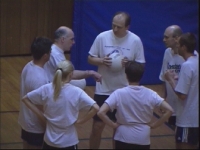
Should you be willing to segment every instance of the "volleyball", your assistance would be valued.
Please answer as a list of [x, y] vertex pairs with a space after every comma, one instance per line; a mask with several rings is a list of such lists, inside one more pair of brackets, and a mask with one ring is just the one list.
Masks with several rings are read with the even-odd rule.
[[110, 66], [111, 71], [116, 72], [120, 71], [123, 67], [122, 66], [122, 61], [123, 57], [120, 53], [116, 52], [114, 52], [110, 54], [109, 57], [112, 58], [112, 62], [111, 67]]

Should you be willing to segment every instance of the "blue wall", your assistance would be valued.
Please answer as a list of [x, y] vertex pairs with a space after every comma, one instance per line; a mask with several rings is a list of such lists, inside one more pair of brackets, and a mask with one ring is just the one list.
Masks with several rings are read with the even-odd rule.
[[[163, 33], [167, 26], [175, 24], [179, 25], [182, 28], [183, 32], [191, 32], [195, 34], [197, 38], [199, 37], [198, 32], [198, 0], [106, 0], [75, 0], [74, 3], [73, 30], [75, 34], [75, 38], [76, 44], [72, 48], [71, 55], [71, 59], [76, 69], [82, 70], [86, 70], [91, 69], [96, 70], [97, 68], [87, 63], [88, 52], [94, 40], [99, 33], [111, 29], [112, 18], [116, 11], [124, 11], [128, 12], [131, 16], [132, 21], [129, 29], [140, 37], [143, 43], [146, 62], [146, 70], [142, 80], [140, 84], [158, 84], [162, 82], [158, 79], [160, 71], [163, 57], [165, 49], [166, 49], [163, 43]], [[87, 81], [87, 85], [95, 85], [95, 81], [90, 78]], [[198, 51], [198, 45], [197, 48]]]

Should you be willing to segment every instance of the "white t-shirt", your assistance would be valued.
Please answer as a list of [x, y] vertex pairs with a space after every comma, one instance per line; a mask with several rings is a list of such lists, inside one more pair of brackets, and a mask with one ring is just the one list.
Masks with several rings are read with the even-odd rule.
[[83, 109], [88, 110], [93, 106], [96, 102], [92, 99], [81, 89], [70, 84], [65, 84], [62, 88], [60, 94], [60, 95], [56, 101], [53, 100], [53, 87], [52, 83], [43, 86], [27, 94], [28, 97], [32, 103], [40, 105], [43, 105], [44, 109], [44, 115], [47, 120], [46, 131], [45, 130], [44, 141], [49, 145], [55, 147], [68, 147], [76, 144], [79, 142], [76, 130], [74, 124], [75, 122], [78, 118], [79, 110]]
[[44, 127], [41, 124], [38, 118], [21, 100], [27, 93], [38, 88], [43, 85], [49, 83], [49, 81], [46, 73], [44, 69], [34, 64], [33, 61], [30, 61], [30, 62], [26, 64], [22, 71], [21, 77], [20, 94], [20, 108], [18, 122], [24, 130], [33, 133], [44, 133], [45, 131]]
[[199, 61], [198, 56], [190, 56], [182, 65], [181, 70], [179, 76], [178, 82], [175, 88], [175, 91], [182, 93], [187, 95], [187, 98], [184, 100], [182, 100], [182, 105], [183, 107], [181, 111], [181, 115], [177, 117], [176, 125], [180, 127], [199, 127], [199, 67], [198, 65]]
[[[144, 52], [142, 43], [139, 37], [133, 33], [129, 31], [127, 31], [127, 35], [123, 38], [119, 38], [115, 36], [112, 30], [110, 30], [101, 33], [97, 36], [89, 52], [89, 55], [96, 57], [102, 58], [104, 57], [115, 50], [118, 50], [123, 56], [128, 58], [129, 60], [133, 60], [137, 61], [141, 63], [145, 63]], [[103, 65], [99, 65], [101, 66], [98, 66], [98, 71], [102, 76], [102, 83], [96, 82], [96, 85], [95, 94], [104, 95], [110, 95], [114, 90], [127, 86], [128, 84], [125, 73], [124, 68], [121, 71], [117, 72], [112, 72], [111, 69]]]
[[[58, 45], [53, 44], [51, 47], [51, 53], [49, 61], [44, 65], [44, 68], [47, 73], [48, 77], [50, 81], [53, 81], [53, 78], [55, 74], [55, 72], [57, 68], [58, 63], [62, 61], [66, 60], [66, 58], [64, 54], [64, 51], [57, 46]], [[84, 89], [86, 85], [86, 83], [85, 79], [82, 79], [78, 80], [71, 80], [70, 83], [82, 89]]]
[[179, 54], [174, 54], [173, 50], [171, 48], [167, 48], [165, 51], [164, 55], [163, 62], [161, 70], [159, 77], [160, 80], [165, 82], [166, 86], [167, 94], [167, 101], [171, 107], [172, 107], [174, 111], [173, 116], [178, 115], [180, 115], [178, 111], [175, 110], [181, 110], [176, 107], [181, 107], [181, 101], [175, 93], [170, 84], [168, 83], [170, 82], [166, 82], [164, 75], [166, 70], [173, 70], [177, 77], [178, 75], [179, 77], [179, 73], [181, 68], [182, 63], [185, 62], [185, 61], [182, 56], [178, 55]]
[[156, 92], [143, 86], [130, 86], [129, 84], [129, 86], [119, 89], [113, 92], [105, 102], [106, 103], [107, 103], [112, 111], [115, 109], [117, 110], [116, 115], [115, 115], [118, 123], [121, 124], [117, 129], [114, 136], [114, 139], [122, 142], [134, 144], [145, 145], [149, 145], [150, 143], [150, 127], [146, 124], [150, 122], [153, 116], [153, 111], [155, 107], [159, 107], [163, 101], [164, 99], [159, 96]]

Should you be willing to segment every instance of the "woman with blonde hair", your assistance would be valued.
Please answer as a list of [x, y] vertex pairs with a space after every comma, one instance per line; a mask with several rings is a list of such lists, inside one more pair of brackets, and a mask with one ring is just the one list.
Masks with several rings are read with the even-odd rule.
[[[47, 84], [33, 91], [28, 93], [22, 100], [26, 105], [29, 108], [37, 115], [44, 124], [46, 123], [46, 132], [45, 130], [43, 149], [65, 148], [66, 149], [77, 149], [77, 145], [79, 141], [76, 130], [74, 124], [80, 124], [85, 122], [94, 116], [99, 109], [99, 107], [94, 100], [89, 97], [83, 90], [77, 87], [72, 85], [69, 83], [71, 79], [73, 72], [74, 68], [70, 61], [66, 60], [59, 63], [52, 83]], [[89, 110], [87, 114], [82, 118], [78, 119], [79, 109]], [[36, 105], [43, 105], [43, 113], [38, 109]]]

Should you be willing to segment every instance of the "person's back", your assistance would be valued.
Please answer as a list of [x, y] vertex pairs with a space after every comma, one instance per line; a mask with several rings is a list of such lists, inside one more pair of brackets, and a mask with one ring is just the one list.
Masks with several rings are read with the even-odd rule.
[[[134, 144], [149, 145], [150, 143], [150, 129], [148, 124], [151, 120], [153, 116], [153, 111], [155, 108], [160, 106], [163, 101], [163, 97], [162, 99], [156, 92], [143, 86], [135, 85], [129, 85], [129, 86], [119, 89], [113, 92], [109, 98], [104, 102], [110, 106], [110, 110], [115, 109], [117, 110], [116, 115], [117, 123], [121, 124], [117, 129], [115, 133], [114, 139], [128, 143], [133, 143], [134, 140]], [[113, 103], [115, 103], [114, 107]]]
[[[125, 71], [127, 79], [129, 83], [129, 86], [119, 89], [115, 91], [107, 98], [105, 102], [99, 110], [98, 115], [105, 123], [117, 130], [116, 131], [114, 136], [115, 144], [115, 149], [123, 149], [127, 148], [136, 149], [150, 149], [150, 128], [155, 128], [161, 125], [165, 121], [169, 118], [172, 113], [173, 109], [154, 91], [143, 86], [140, 86], [139, 83], [143, 75], [144, 71], [144, 64], [132, 61], [128, 61], [125, 66]], [[153, 111], [156, 107], [161, 108], [166, 110], [163, 116], [157, 121], [150, 124], [153, 115]], [[116, 121], [115, 123], [106, 117], [106, 113], [110, 110], [113, 110], [116, 109]]]
[[[69, 83], [71, 79], [74, 70], [73, 65], [68, 61], [66, 60], [59, 63], [52, 83], [47, 84], [42, 86], [34, 91], [30, 92], [24, 97], [22, 101], [44, 122], [46, 121], [46, 129], [44, 137], [43, 149], [58, 148], [77, 149], [77, 143], [79, 142], [78, 137], [75, 126], [75, 123], [83, 123], [92, 117], [96, 113], [98, 109], [98, 105], [96, 105], [94, 100], [81, 89]], [[78, 115], [81, 108], [89, 112], [82, 118], [78, 118]], [[44, 109], [44, 113], [37, 109], [36, 105], [42, 105]]]

